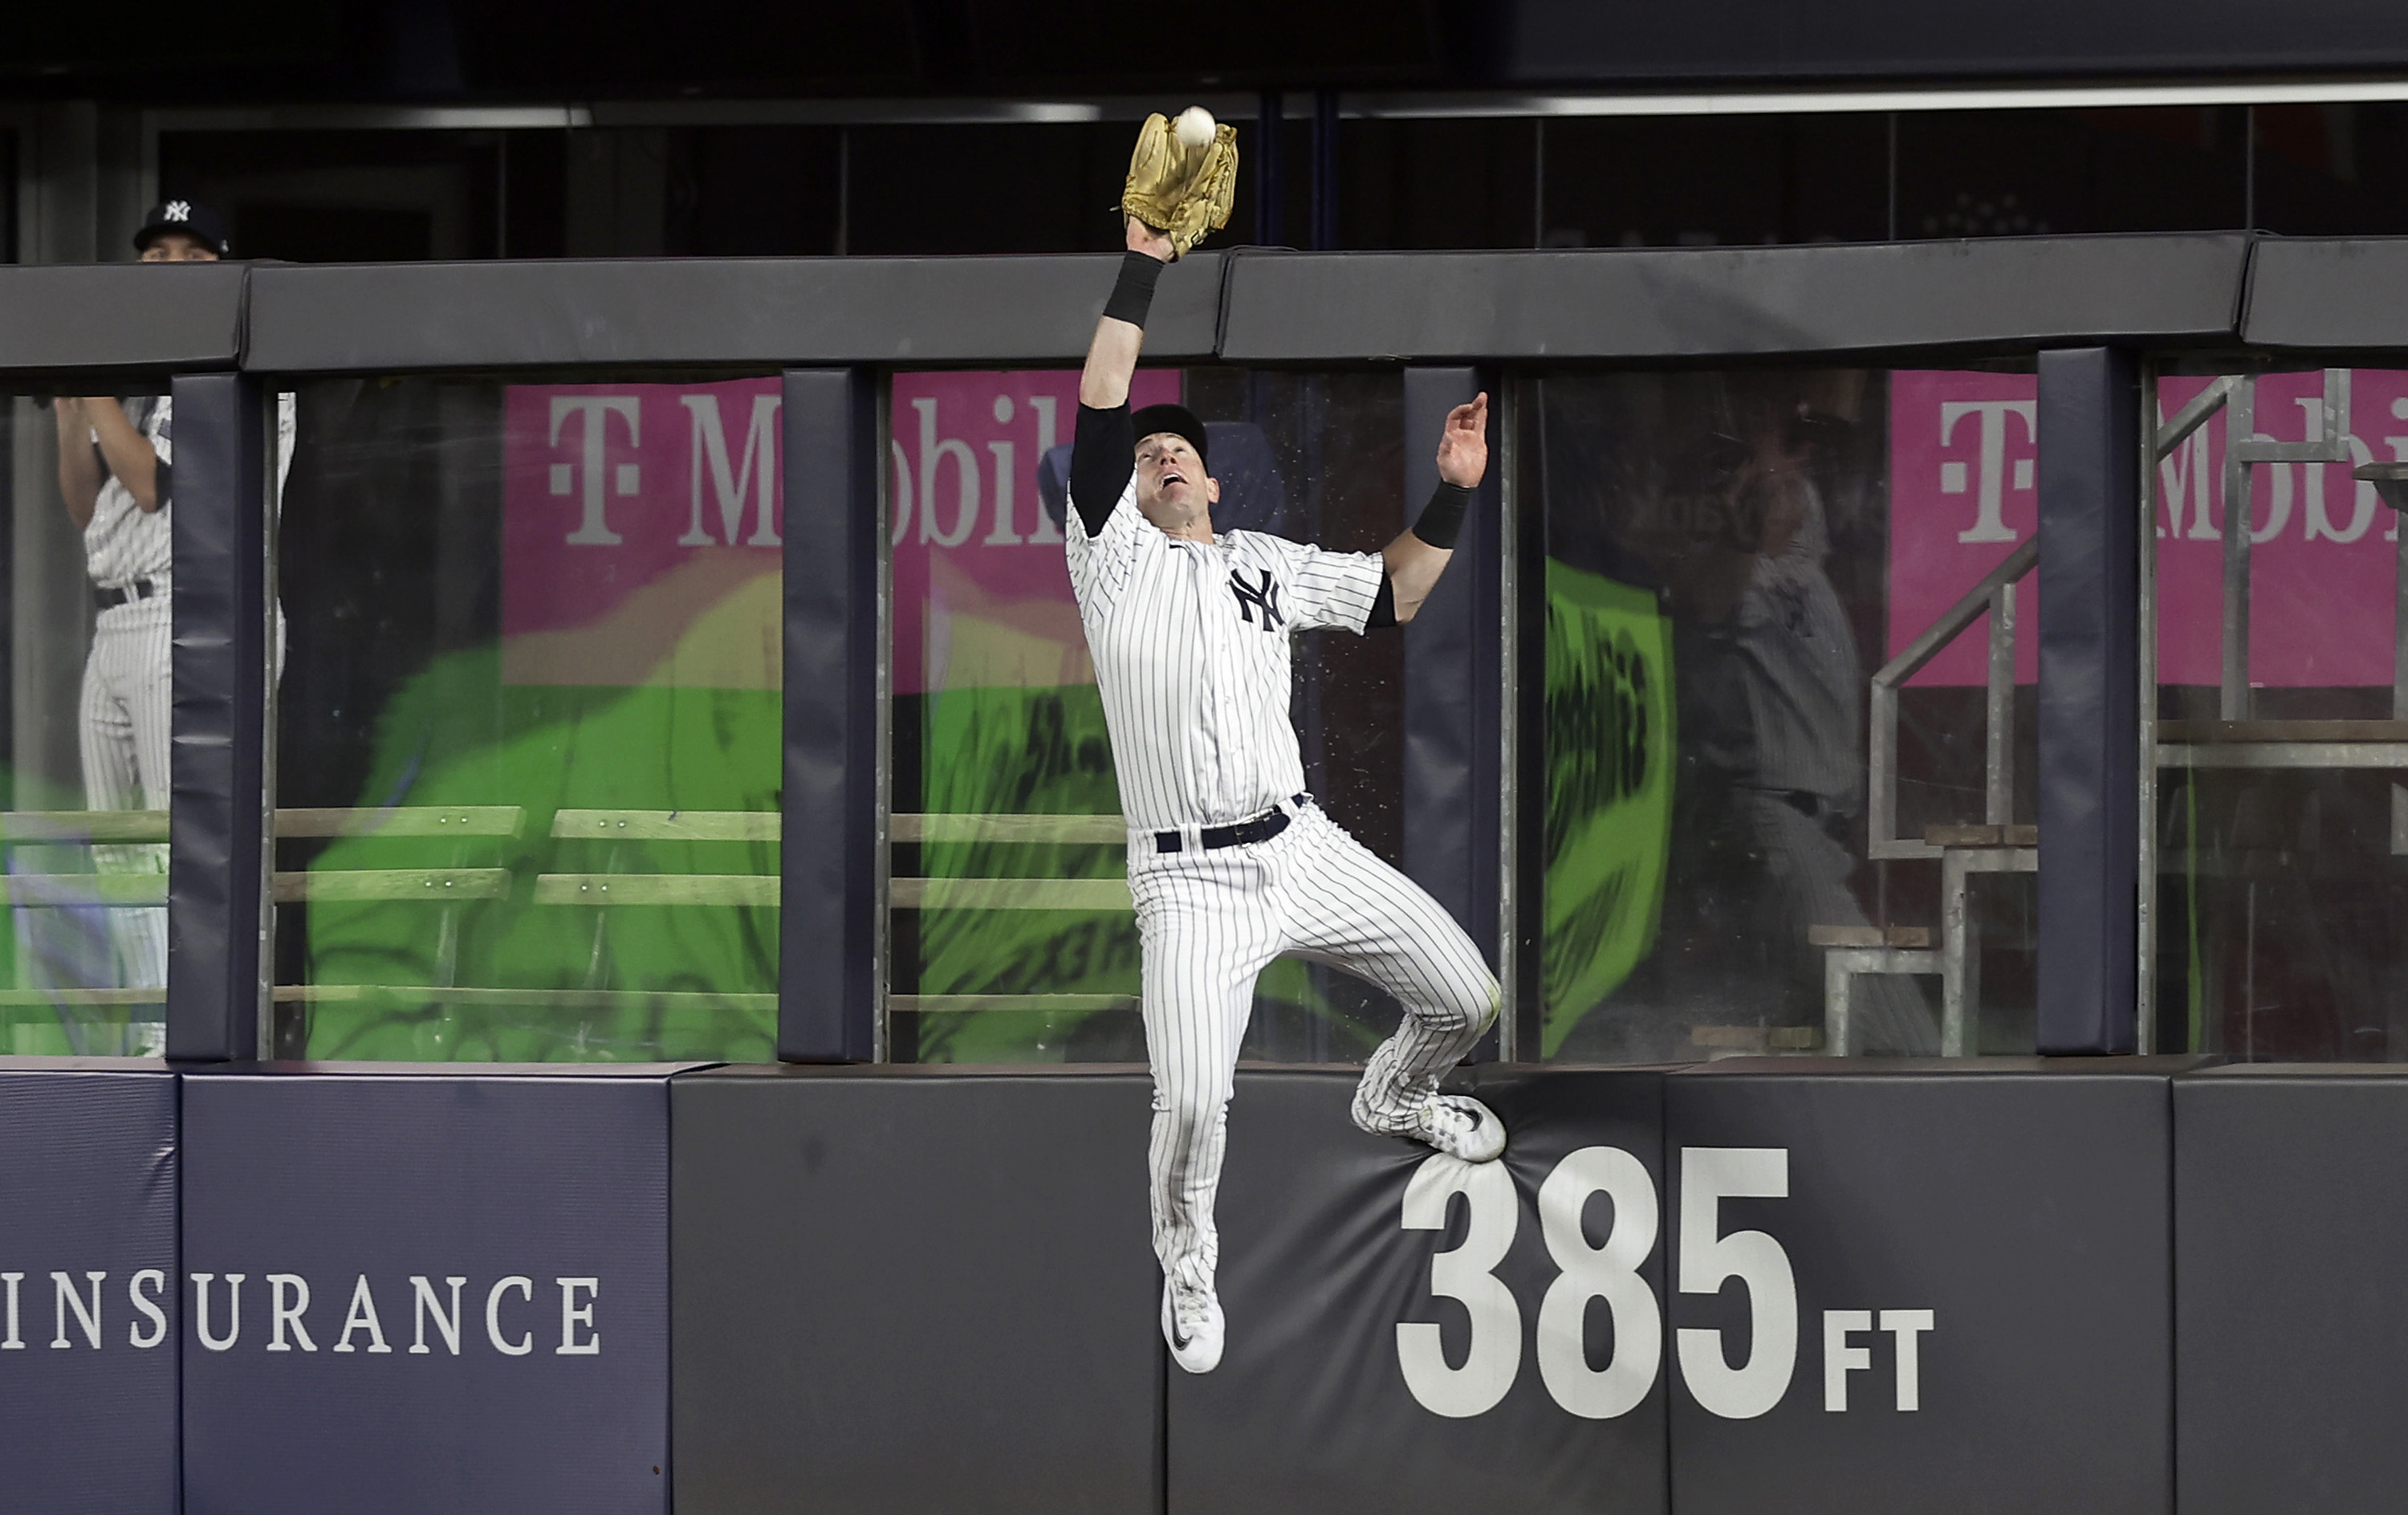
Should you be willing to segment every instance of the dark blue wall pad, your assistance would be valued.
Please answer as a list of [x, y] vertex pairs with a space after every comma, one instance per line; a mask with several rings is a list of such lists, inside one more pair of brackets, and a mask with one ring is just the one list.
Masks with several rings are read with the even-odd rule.
[[[667, 1068], [369, 1068], [311, 1076], [280, 1072], [194, 1074], [184, 1078], [183, 1344], [186, 1515], [413, 1515], [429, 1510], [513, 1511], [513, 1515], [657, 1515], [668, 1508]], [[313, 1351], [276, 1309], [295, 1313]]]
[[0, 1302], [13, 1297], [13, 1321], [0, 1309], [0, 1507], [46, 1515], [172, 1515], [178, 1507], [177, 1081], [163, 1063], [90, 1060], [0, 1058]]
[[172, 515], [173, 556], [180, 587], [173, 597], [171, 796], [166, 1018], [168, 1056], [197, 1060], [244, 1060], [258, 1054], [265, 847], [260, 799], [265, 789], [266, 578], [264, 437], [259, 383], [245, 375], [220, 373], [179, 377], [174, 382], [178, 497]]

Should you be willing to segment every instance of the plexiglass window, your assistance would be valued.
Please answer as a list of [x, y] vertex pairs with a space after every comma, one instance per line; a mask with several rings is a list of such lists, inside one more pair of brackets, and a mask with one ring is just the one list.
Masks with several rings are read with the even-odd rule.
[[142, 393], [96, 396], [64, 392], [10, 398], [5, 512], [9, 543], [4, 669], [7, 676], [5, 812], [0, 817], [11, 930], [0, 938], [0, 1049], [17, 1055], [152, 1056], [164, 1051], [173, 583], [174, 414], [163, 382]]
[[[1125, 879], [1126, 840], [1104, 715], [1067, 571], [1060, 530], [1079, 378], [1075, 370], [895, 374], [887, 484], [893, 559], [891, 912], [888, 1016], [895, 1059], [944, 1062], [1142, 1060], [1138, 936]], [[1405, 525], [1403, 384], [1396, 372], [1326, 374], [1153, 369], [1138, 374], [1131, 403], [1182, 402], [1206, 422], [1222, 498], [1212, 522], [1349, 551], [1378, 551]], [[1332, 817], [1392, 864], [1402, 860], [1402, 643], [1398, 631], [1304, 633], [1297, 642], [1293, 712], [1312, 794]], [[1397, 1024], [1398, 1007], [1371, 987], [1325, 967], [1283, 959], [1262, 974], [1243, 1056], [1282, 1060], [1359, 1060]]]
[[2408, 895], [2400, 863], [2408, 838], [2408, 682], [2403, 680], [2400, 514], [2402, 460], [2408, 458], [2408, 370], [2235, 360], [2172, 366], [2156, 380], [2148, 587], [2154, 602], [2151, 797], [2150, 1021], [2159, 1048], [2215, 1052], [2244, 1060], [2395, 1060], [2408, 1055], [2408, 962], [2400, 928]]
[[326, 380], [299, 384], [295, 454], [281, 505], [277, 566], [284, 659], [278, 692], [274, 1044], [286, 1056], [421, 1060], [768, 1060], [776, 1027], [781, 682], [781, 390], [776, 379], [640, 375], [597, 382], [522, 383], [444, 378]]
[[1552, 375], [1517, 387], [1521, 1055], [1568, 1060], [1693, 1060], [1747, 1053], [1964, 1054], [2032, 1048], [2033, 689], [2036, 673], [2034, 379], [2027, 368], [1960, 370], [1802, 369]]

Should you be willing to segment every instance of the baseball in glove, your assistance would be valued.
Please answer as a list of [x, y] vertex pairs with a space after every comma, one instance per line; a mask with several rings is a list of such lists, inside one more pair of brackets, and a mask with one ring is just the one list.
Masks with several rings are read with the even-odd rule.
[[1200, 108], [1190, 108], [1176, 126], [1158, 112], [1149, 115], [1141, 126], [1133, 152], [1121, 209], [1168, 236], [1178, 255], [1182, 255], [1209, 233], [1226, 226], [1233, 206], [1238, 158], [1234, 128], [1225, 123], [1214, 126]]

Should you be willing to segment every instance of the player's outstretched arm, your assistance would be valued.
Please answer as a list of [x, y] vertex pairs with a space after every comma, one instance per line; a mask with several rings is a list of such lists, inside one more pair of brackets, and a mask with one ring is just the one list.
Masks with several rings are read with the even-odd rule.
[[1144, 324], [1160, 269], [1176, 254], [1171, 239], [1133, 216], [1126, 218], [1126, 253], [1114, 289], [1099, 320], [1082, 374], [1069, 482], [1070, 499], [1090, 537], [1100, 534], [1134, 471], [1134, 443], [1127, 400], [1131, 382], [1141, 348]]
[[1127, 252], [1151, 260], [1151, 268], [1125, 258], [1120, 279], [1099, 322], [1082, 372], [1080, 404], [1101, 411], [1125, 403], [1141, 346], [1144, 321], [1161, 266], [1172, 260], [1175, 251], [1170, 238], [1134, 217], [1125, 217]]
[[1410, 621], [1432, 591], [1451, 558], [1466, 509], [1484, 475], [1488, 453], [1486, 438], [1488, 398], [1484, 391], [1471, 402], [1453, 408], [1445, 421], [1437, 456], [1440, 483], [1418, 520], [1383, 551], [1398, 624]]

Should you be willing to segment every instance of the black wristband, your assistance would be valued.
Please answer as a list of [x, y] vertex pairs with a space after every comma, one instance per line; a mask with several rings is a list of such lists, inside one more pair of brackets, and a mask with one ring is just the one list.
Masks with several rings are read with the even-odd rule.
[[1472, 490], [1442, 482], [1436, 486], [1428, 503], [1412, 528], [1414, 535], [1429, 546], [1450, 550], [1455, 548]]
[[1104, 317], [1125, 322], [1142, 328], [1154, 296], [1156, 281], [1166, 264], [1145, 253], [1133, 250], [1125, 252], [1115, 287], [1103, 310]]

